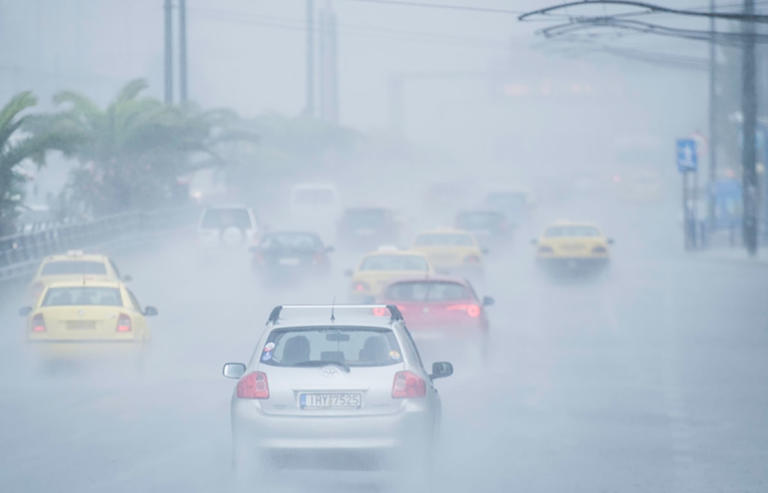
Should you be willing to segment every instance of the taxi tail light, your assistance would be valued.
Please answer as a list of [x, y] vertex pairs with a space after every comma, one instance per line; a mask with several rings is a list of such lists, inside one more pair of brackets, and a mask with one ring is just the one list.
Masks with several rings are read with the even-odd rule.
[[607, 249], [603, 246], [595, 246], [592, 250], [593, 253], [607, 253]]
[[238, 382], [237, 387], [237, 397], [243, 399], [267, 399], [270, 397], [267, 376], [264, 372], [256, 371], [243, 376]]
[[453, 311], [464, 311], [469, 317], [474, 318], [479, 317], [481, 311], [479, 305], [475, 304], [457, 304], [453, 305], [446, 306], [446, 310]]
[[47, 331], [44, 319], [42, 314], [36, 314], [32, 320], [31, 328], [32, 332], [43, 332]]
[[368, 290], [368, 285], [365, 283], [361, 282], [357, 282], [353, 284], [353, 287], [354, 291], [359, 292], [364, 292]]
[[426, 384], [424, 380], [413, 372], [407, 371], [400, 371], [395, 374], [392, 391], [392, 398], [420, 398], [426, 396]]
[[116, 329], [117, 332], [129, 332], [132, 330], [132, 326], [131, 319], [128, 315], [124, 314], [120, 314], [118, 318]]
[[390, 313], [388, 308], [384, 307], [374, 307], [372, 310], [374, 316], [384, 317], [386, 316], [390, 316]]
[[541, 253], [552, 253], [554, 252], [552, 248], [548, 246], [541, 246], [538, 248], [538, 252]]
[[478, 256], [472, 255], [471, 256], [467, 256], [464, 260], [465, 263], [470, 264], [478, 264], [480, 263], [480, 259]]

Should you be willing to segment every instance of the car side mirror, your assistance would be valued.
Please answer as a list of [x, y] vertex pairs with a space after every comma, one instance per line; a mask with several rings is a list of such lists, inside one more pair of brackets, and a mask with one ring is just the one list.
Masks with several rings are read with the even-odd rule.
[[347, 269], [344, 271], [344, 275], [347, 277], [352, 277], [354, 273], [355, 272], [351, 269]]
[[530, 240], [530, 242], [532, 245], [536, 245], [538, 244], [538, 240], [535, 238], [534, 238]]
[[242, 363], [236, 362], [228, 362], [223, 365], [222, 372], [223, 376], [227, 378], [238, 379], [244, 375], [246, 371], [246, 365]]
[[153, 306], [146, 306], [143, 312], [143, 315], [148, 316], [157, 316], [159, 313], [157, 308]]
[[434, 362], [432, 366], [432, 373], [430, 376], [431, 379], [435, 379], [448, 377], [453, 374], [453, 365], [449, 362]]
[[30, 306], [27, 306], [20, 308], [18, 312], [21, 317], [27, 317], [33, 310], [34, 309]]
[[325, 250], [327, 254], [328, 253], [331, 253], [335, 251], [335, 248], [332, 246], [326, 246]]
[[615, 241], [613, 238], [607, 238], [607, 241], [606, 239], [607, 244], [612, 245], [616, 242]]
[[133, 281], [133, 279], [131, 275], [123, 275], [122, 277], [122, 281], [125, 282], [129, 282]]
[[484, 296], [482, 300], [483, 307], [484, 306], [491, 306], [495, 304], [495, 299], [492, 297], [488, 296]]

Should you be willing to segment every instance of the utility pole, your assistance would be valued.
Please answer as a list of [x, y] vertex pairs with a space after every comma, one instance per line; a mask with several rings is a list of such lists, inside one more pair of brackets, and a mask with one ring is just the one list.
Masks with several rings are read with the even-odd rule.
[[164, 68], [164, 79], [165, 83], [164, 100], [166, 104], [173, 104], [173, 89], [172, 34], [172, 0], [164, 0]]
[[179, 0], [179, 67], [180, 79], [179, 81], [180, 103], [185, 104], [188, 98], [187, 77], [187, 43], [186, 20], [186, 0]]
[[[708, 159], [709, 163], [708, 174], [707, 212], [710, 229], [715, 225], [716, 204], [715, 201], [715, 183], [717, 179], [717, 149], [718, 141], [717, 137], [718, 129], [717, 123], [718, 119], [717, 96], [717, 73], [716, 46], [714, 36], [716, 29], [716, 21], [714, 16], [709, 19], [711, 39], [709, 41], [709, 126]], [[710, 0], [710, 12], [714, 13], [716, 10], [715, 0]]]
[[[755, 256], [757, 252], [758, 230], [757, 215], [758, 189], [756, 167], [756, 132], [757, 108], [755, 44], [754, 36], [755, 32], [754, 22], [747, 20], [743, 23], [744, 42], [743, 46], [742, 79], [743, 86], [742, 91], [743, 136], [742, 157], [743, 201], [744, 208], [743, 215], [743, 236], [744, 244], [750, 256]], [[754, 0], [744, 0], [744, 16], [755, 15]]]
[[305, 97], [305, 115], [310, 117], [314, 116], [315, 111], [314, 92], [315, 91], [314, 84], [315, 78], [314, 69], [314, 0], [306, 0], [306, 77], [305, 88], [306, 92]]
[[338, 77], [336, 29], [336, 17], [332, 7], [332, 2], [328, 0], [324, 8], [320, 9], [318, 13], [319, 19], [319, 37], [318, 41], [319, 69], [318, 79], [319, 85], [319, 102], [320, 118], [330, 122], [338, 123]]
[[328, 11], [328, 66], [329, 89], [328, 96], [329, 100], [328, 105], [329, 120], [334, 123], [338, 123], [339, 119], [339, 102], [338, 79], [337, 44], [336, 15], [330, 4], [329, 0]]

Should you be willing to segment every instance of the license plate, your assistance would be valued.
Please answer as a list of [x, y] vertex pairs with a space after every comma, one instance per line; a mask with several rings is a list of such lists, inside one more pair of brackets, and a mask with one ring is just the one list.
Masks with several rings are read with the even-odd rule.
[[362, 394], [358, 392], [347, 392], [317, 393], [303, 393], [299, 394], [299, 405], [301, 409], [357, 409], [361, 407], [362, 403]]
[[95, 328], [95, 321], [84, 321], [77, 320], [73, 321], [66, 321], [66, 328], [70, 330], [87, 330]]
[[280, 265], [289, 266], [295, 266], [299, 265], [301, 259], [297, 258], [280, 258], [278, 262]]

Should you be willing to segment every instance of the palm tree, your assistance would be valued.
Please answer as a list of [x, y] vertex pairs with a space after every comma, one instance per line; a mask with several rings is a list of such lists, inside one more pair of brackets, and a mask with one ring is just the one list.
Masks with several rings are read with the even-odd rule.
[[169, 201], [180, 176], [196, 166], [209, 166], [221, 162], [214, 149], [220, 141], [240, 137], [229, 124], [238, 119], [233, 113], [219, 110], [207, 112], [198, 111], [194, 106], [177, 107], [165, 105], [159, 100], [142, 95], [148, 85], [141, 78], [128, 82], [105, 108], [101, 108], [86, 96], [70, 91], [59, 92], [54, 98], [55, 103], [66, 108], [46, 119], [45, 128], [67, 137], [74, 145], [74, 154], [81, 165], [73, 174], [70, 185], [73, 196], [85, 201], [94, 214], [101, 215], [136, 209], [154, 208]]
[[54, 132], [47, 131], [30, 133], [26, 127], [33, 115], [22, 115], [23, 112], [37, 103], [35, 96], [29, 90], [18, 94], [11, 98], [0, 111], [0, 236], [11, 233], [15, 230], [15, 222], [24, 197], [23, 185], [27, 178], [21, 173], [20, 164], [29, 159], [39, 166], [43, 165], [47, 151], [55, 149], [68, 151], [67, 140]]

